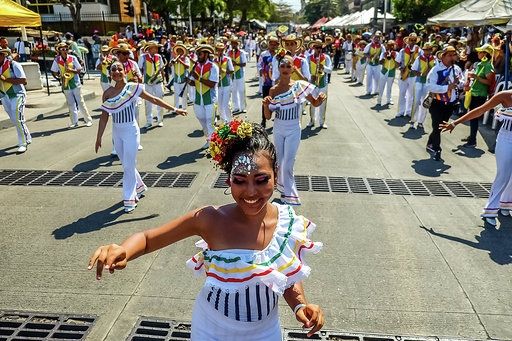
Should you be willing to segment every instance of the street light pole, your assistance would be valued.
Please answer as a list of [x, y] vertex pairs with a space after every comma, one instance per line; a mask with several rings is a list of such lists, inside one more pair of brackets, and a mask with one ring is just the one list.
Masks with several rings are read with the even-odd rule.
[[194, 34], [193, 33], [192, 29], [192, 25], [191, 8], [191, 0], [188, 1], [189, 18], [189, 27], [190, 35]]
[[383, 23], [383, 33], [385, 36], [386, 28], [386, 20], [387, 8], [387, 4], [388, 0], [384, 0], [384, 11], [383, 16], [384, 14]]

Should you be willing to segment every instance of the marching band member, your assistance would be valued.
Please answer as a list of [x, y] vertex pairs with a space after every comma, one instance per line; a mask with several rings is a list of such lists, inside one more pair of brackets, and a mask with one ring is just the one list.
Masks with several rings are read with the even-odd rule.
[[364, 50], [364, 54], [368, 61], [366, 66], [367, 78], [367, 95], [377, 94], [379, 83], [380, 70], [379, 63], [379, 58], [383, 49], [381, 43], [382, 35], [380, 31], [377, 31], [372, 38], [371, 44], [367, 45]]
[[184, 108], [185, 109], [187, 108], [186, 83], [190, 67], [190, 60], [187, 56], [187, 50], [182, 42], [178, 41], [173, 47], [172, 49], [174, 57], [170, 64], [173, 69], [173, 78], [175, 101], [175, 106], [180, 109]]
[[179, 109], [173, 108], [162, 100], [152, 96], [144, 90], [144, 85], [140, 83], [126, 83], [126, 73], [122, 63], [117, 61], [110, 66], [110, 73], [113, 83], [111, 87], [104, 92], [103, 97], [102, 114], [100, 119], [95, 147], [96, 154], [101, 146], [101, 141], [109, 116], [113, 118], [112, 133], [113, 137], [124, 172], [123, 175], [123, 200], [125, 212], [129, 213], [135, 209], [138, 200], [147, 189], [136, 169], [136, 163], [137, 147], [140, 141], [140, 130], [137, 121], [138, 112], [137, 103], [139, 97], [152, 102], [157, 105], [174, 110], [181, 115], [187, 115], [186, 111]]
[[96, 70], [100, 70], [102, 71], [100, 79], [100, 83], [103, 90], [104, 91], [110, 87], [110, 83], [109, 79], [108, 70], [109, 65], [113, 63], [112, 62], [118, 60], [115, 56], [111, 54], [111, 48], [107, 46], [109, 45], [105, 45], [101, 47], [101, 54], [96, 63]]
[[[311, 77], [311, 83], [315, 85], [315, 90], [312, 92], [315, 97], [322, 93], [327, 96], [327, 88], [328, 84], [327, 75], [332, 72], [332, 66], [331, 59], [328, 54], [323, 53], [323, 49], [326, 45], [319, 40], [315, 40], [310, 43], [309, 46], [314, 49], [314, 54], [309, 56], [308, 60], [312, 76]], [[325, 123], [326, 101], [323, 101], [321, 105], [317, 107], [311, 106], [310, 109], [310, 114], [311, 120], [308, 125], [308, 127], [313, 127], [318, 116], [319, 123], [321, 128], [327, 129], [327, 125]]]
[[395, 52], [396, 44], [394, 40], [389, 40], [386, 44], [386, 50], [383, 50], [380, 56], [380, 63], [382, 66], [381, 74], [379, 82], [379, 96], [377, 105], [380, 106], [382, 102], [384, 95], [384, 91], [387, 87], [387, 100], [386, 105], [393, 104], [391, 97], [391, 91], [395, 76], [397, 63], [395, 61], [397, 53]]
[[230, 39], [231, 45], [231, 49], [229, 52], [229, 56], [232, 61], [233, 66], [235, 71], [232, 76], [233, 80], [232, 87], [232, 97], [234, 108], [234, 113], [246, 113], [245, 106], [245, 88], [244, 77], [245, 67], [247, 62], [247, 58], [244, 52], [239, 49], [240, 41], [237, 37], [233, 37]]
[[[262, 84], [262, 94], [263, 98], [269, 95], [270, 90], [274, 83], [272, 76], [273, 75], [272, 64], [276, 54], [276, 51], [279, 46], [279, 39], [275, 36], [269, 36], [267, 40], [268, 49], [262, 53], [258, 62], [258, 69], [261, 76], [263, 80]], [[266, 119], [264, 115], [264, 108], [262, 105], [262, 121], [261, 125], [266, 128]]]
[[417, 41], [417, 36], [415, 33], [411, 33], [410, 35], [404, 38], [404, 42], [406, 45], [401, 50], [396, 60], [399, 64], [400, 73], [399, 86], [399, 100], [398, 113], [395, 117], [407, 116], [411, 116], [414, 94], [415, 75], [414, 72], [410, 72], [414, 62], [420, 53], [420, 48], [416, 45]]
[[7, 48], [0, 48], [0, 98], [3, 106], [9, 117], [16, 129], [18, 137], [18, 148], [17, 153], [23, 153], [27, 150], [27, 146], [31, 143], [31, 135], [25, 123], [24, 111], [26, 99], [26, 93], [24, 85], [26, 82], [26, 76], [22, 66], [17, 62], [8, 58], [12, 51]]
[[209, 149], [209, 140], [214, 130], [215, 110], [215, 106], [217, 103], [217, 84], [219, 81], [219, 69], [216, 64], [211, 61], [209, 57], [215, 53], [213, 49], [210, 45], [201, 44], [196, 48], [197, 62], [194, 69], [190, 72], [190, 85], [195, 87], [196, 94], [195, 99], [194, 112], [202, 127], [207, 141], [201, 149]]
[[232, 118], [230, 110], [229, 103], [231, 83], [231, 76], [234, 72], [234, 68], [231, 59], [227, 56], [224, 55], [224, 44], [222, 42], [215, 44], [216, 54], [216, 58], [213, 60], [219, 69], [219, 73], [218, 94], [218, 108], [220, 116], [224, 123], [229, 123]]
[[[144, 51], [146, 52], [139, 60], [139, 67], [144, 77], [145, 91], [154, 96], [162, 100], [164, 93], [162, 80], [165, 78], [165, 62], [161, 55], [157, 53], [161, 45], [155, 41], [151, 41], [145, 44]], [[152, 110], [152, 102], [146, 100], [146, 112], [147, 122], [144, 126], [144, 128], [148, 128], [152, 126], [153, 117]], [[158, 126], [163, 127], [163, 116], [161, 107], [157, 105], [157, 116]]]
[[78, 108], [82, 113], [87, 127], [92, 126], [92, 119], [85, 104], [81, 91], [81, 85], [79, 75], [82, 69], [77, 57], [70, 54], [68, 54], [69, 46], [65, 43], [60, 43], [55, 46], [56, 51], [59, 52], [59, 56], [54, 59], [51, 69], [54, 76], [62, 80], [62, 88], [67, 100], [70, 112], [71, 124], [68, 128], [74, 128], [78, 126]]
[[422, 104], [427, 95], [426, 80], [427, 76], [430, 71], [437, 63], [436, 58], [432, 55], [433, 47], [431, 43], [428, 42], [423, 45], [423, 53], [417, 57], [412, 66], [412, 70], [416, 76], [415, 93], [412, 114], [410, 124], [410, 128], [414, 128], [414, 123], [417, 123], [417, 128], [423, 128], [423, 124], [426, 118], [427, 110]]
[[[187, 88], [188, 96], [187, 105], [189, 105], [194, 104], [196, 91], [194, 86], [189, 86], [191, 85], [187, 84]], [[193, 64], [197, 62], [197, 58], [194, 46], [190, 45], [188, 47], [189, 54], [189, 58], [192, 66]]]
[[358, 83], [358, 84], [363, 85], [364, 73], [365, 68], [367, 61], [364, 51], [366, 49], [367, 43], [365, 40], [360, 40], [359, 45], [356, 49], [354, 56], [357, 57], [356, 62], [354, 77]]
[[351, 66], [351, 81], [356, 81], [357, 79], [355, 75], [356, 73], [356, 68], [357, 62], [359, 58], [355, 53], [359, 48], [360, 46], [360, 42], [361, 38], [360, 36], [356, 36], [354, 39], [353, 50]]
[[346, 39], [343, 43], [342, 50], [343, 48], [345, 59], [345, 73], [347, 74], [351, 73], [352, 61], [354, 49], [354, 41], [353, 43], [351, 34], [347, 34]]

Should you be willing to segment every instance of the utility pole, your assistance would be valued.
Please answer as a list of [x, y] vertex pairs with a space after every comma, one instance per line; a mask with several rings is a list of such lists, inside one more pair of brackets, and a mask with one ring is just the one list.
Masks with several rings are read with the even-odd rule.
[[189, 25], [190, 35], [192, 35], [193, 34], [192, 25], [191, 7], [191, 0], [189, 0], [188, 3], [189, 19]]
[[383, 33], [385, 36], [386, 28], [386, 19], [387, 9], [388, 11], [387, 6], [387, 4], [388, 0], [384, 0], [384, 11], [383, 16], [384, 14], [383, 23]]

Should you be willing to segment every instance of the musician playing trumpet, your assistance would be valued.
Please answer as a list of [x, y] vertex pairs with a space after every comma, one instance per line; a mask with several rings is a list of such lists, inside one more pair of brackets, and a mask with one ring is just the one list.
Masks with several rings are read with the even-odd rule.
[[187, 49], [181, 41], [177, 41], [173, 47], [173, 51], [175, 58], [170, 62], [173, 72], [174, 84], [175, 106], [180, 109], [187, 109], [187, 92], [183, 89], [186, 87], [190, 66], [190, 60], [187, 55]]
[[224, 54], [224, 45], [222, 42], [218, 42], [215, 47], [216, 56], [214, 60], [215, 64], [218, 66], [219, 70], [218, 97], [218, 108], [220, 116], [224, 123], [230, 123], [232, 118], [231, 113], [229, 105], [230, 91], [231, 87], [231, 76], [234, 72], [234, 67], [231, 58]]
[[[332, 66], [331, 59], [328, 54], [323, 53], [323, 49], [325, 45], [321, 40], [314, 40], [307, 45], [314, 50], [313, 54], [307, 57], [311, 74], [311, 83], [316, 86], [312, 93], [314, 97], [318, 97], [320, 93], [327, 95], [328, 80], [327, 75], [332, 72]], [[321, 128], [327, 129], [327, 125], [325, 123], [326, 105], [326, 101], [323, 101], [318, 107], [310, 106], [310, 114], [311, 120], [307, 127], [314, 127], [317, 117]]]
[[397, 56], [397, 52], [395, 50], [397, 45], [394, 40], [390, 40], [385, 43], [386, 49], [382, 51], [379, 62], [382, 66], [380, 78], [379, 83], [379, 96], [377, 104], [379, 106], [381, 106], [384, 95], [384, 90], [387, 89], [386, 94], [387, 100], [386, 105], [390, 105], [393, 104], [391, 97], [391, 92], [396, 72], [396, 68], [397, 64], [395, 60]]
[[412, 109], [414, 97], [414, 87], [416, 76], [411, 70], [414, 62], [421, 52], [419, 47], [417, 45], [418, 38], [415, 33], [411, 33], [410, 35], [404, 38], [405, 45], [400, 52], [396, 60], [399, 64], [400, 75], [399, 84], [399, 102], [398, 113], [395, 117], [407, 116], [412, 117]]
[[[163, 46], [155, 41], [149, 41], [144, 47], [143, 49], [146, 53], [139, 58], [139, 67], [143, 75], [145, 87], [145, 91], [151, 95], [159, 99], [162, 99], [164, 94], [163, 84], [163, 80], [165, 76], [165, 60], [158, 52], [159, 48]], [[148, 128], [152, 126], [153, 116], [152, 112], [153, 104], [146, 100], [146, 112], [147, 122], [143, 128]], [[157, 109], [157, 120], [159, 128], [163, 126], [163, 122], [162, 107], [155, 105]]]
[[366, 68], [367, 76], [367, 88], [366, 95], [373, 95], [377, 94], [379, 84], [380, 72], [379, 59], [383, 48], [381, 44], [382, 34], [379, 30], [372, 36], [372, 42], [365, 47], [364, 54], [368, 60]]
[[51, 69], [53, 75], [61, 80], [62, 89], [66, 97], [69, 106], [71, 122], [70, 128], [74, 128], [78, 126], [78, 110], [81, 110], [85, 122], [88, 127], [92, 125], [92, 119], [85, 104], [81, 91], [81, 85], [79, 75], [82, 69], [77, 57], [70, 54], [68, 54], [69, 46], [65, 43], [60, 43], [55, 46], [56, 51], [60, 54], [54, 60]]
[[101, 53], [96, 63], [96, 70], [101, 70], [100, 84], [104, 92], [110, 87], [110, 79], [108, 70], [110, 66], [113, 62], [119, 60], [115, 56], [111, 54], [111, 48], [107, 45], [103, 45], [101, 48]]

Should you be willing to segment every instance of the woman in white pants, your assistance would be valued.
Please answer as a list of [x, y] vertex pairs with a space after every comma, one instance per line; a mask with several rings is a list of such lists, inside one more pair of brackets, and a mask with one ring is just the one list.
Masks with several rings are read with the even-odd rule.
[[480, 215], [488, 223], [494, 226], [497, 224], [496, 219], [499, 209], [503, 215], [508, 216], [511, 208], [512, 210], [512, 90], [500, 92], [495, 95], [488, 101], [484, 104], [472, 110], [455, 121], [449, 123], [445, 121], [440, 127], [444, 131], [451, 131], [459, 124], [481, 116], [487, 111], [494, 108], [499, 105], [504, 106], [497, 112], [495, 117], [503, 123], [499, 132], [496, 142], [495, 154], [497, 165], [497, 172], [496, 177], [491, 188], [489, 200]]
[[301, 104], [307, 100], [315, 107], [319, 106], [326, 100], [326, 94], [320, 93], [316, 98], [311, 94], [315, 90], [315, 86], [305, 81], [292, 81], [291, 76], [295, 71], [295, 67], [292, 56], [288, 54], [281, 58], [278, 57], [278, 64], [280, 75], [278, 83], [270, 89], [270, 93], [263, 101], [266, 120], [271, 119], [272, 112], [276, 113], [273, 127], [274, 143], [276, 147], [277, 156], [277, 160], [279, 167], [278, 175], [277, 190], [282, 194], [281, 199], [284, 204], [293, 205], [301, 205], [300, 199], [298, 194], [293, 172], [296, 154], [299, 146], [301, 135], [300, 119], [301, 117]]
[[139, 97], [170, 110], [176, 111], [179, 115], [187, 115], [186, 111], [174, 108], [160, 99], [152, 96], [144, 91], [144, 85], [137, 83], [126, 83], [125, 78], [125, 72], [123, 64], [119, 62], [114, 62], [110, 68], [110, 73], [112, 80], [112, 86], [104, 92], [103, 97], [102, 114], [100, 120], [95, 148], [96, 154], [101, 146], [101, 140], [110, 114], [113, 120], [112, 131], [113, 138], [117, 153], [124, 169], [123, 180], [123, 200], [125, 212], [130, 212], [134, 210], [137, 204], [138, 200], [147, 189], [136, 169], [136, 157], [140, 140], [140, 130], [137, 121], [137, 101]]

